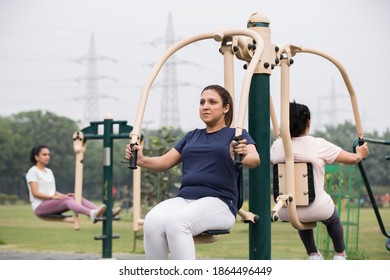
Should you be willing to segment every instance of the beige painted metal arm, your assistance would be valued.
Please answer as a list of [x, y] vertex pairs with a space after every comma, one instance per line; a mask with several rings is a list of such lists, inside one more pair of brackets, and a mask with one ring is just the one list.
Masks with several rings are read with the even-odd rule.
[[353, 87], [347, 72], [343, 65], [336, 59], [328, 54], [322, 51], [311, 48], [300, 47], [292, 45], [289, 46], [291, 53], [292, 57], [297, 53], [309, 53], [317, 55], [322, 57], [333, 63], [337, 68], [341, 74], [343, 78], [345, 84], [348, 90], [350, 98], [355, 121], [357, 134], [360, 140], [364, 139], [363, 129], [356, 95]]
[[297, 229], [301, 230], [314, 228], [316, 225], [316, 223], [309, 223], [307, 224], [301, 223], [298, 217], [296, 209], [295, 194], [295, 179], [294, 156], [292, 146], [292, 142], [290, 134], [289, 121], [289, 106], [290, 98], [289, 87], [290, 83], [289, 68], [289, 59], [284, 57], [281, 61], [281, 132], [285, 155], [286, 171], [287, 191], [287, 195], [293, 198], [290, 202], [287, 207], [288, 212], [289, 220], [292, 226]]
[[[228, 44], [230, 43], [232, 38], [225, 38], [222, 42], [220, 50], [221, 54], [222, 53], [224, 60], [224, 86], [226, 90], [228, 90], [231, 95], [233, 100], [235, 100], [234, 79], [234, 53], [232, 49], [232, 45]], [[231, 126], [234, 126], [233, 122]]]
[[[281, 48], [281, 53], [282, 53], [288, 56], [281, 60], [282, 81], [281, 90], [281, 129], [283, 137], [283, 143], [285, 151], [286, 161], [286, 169], [287, 191], [289, 195], [295, 194], [295, 186], [293, 182], [295, 181], [294, 168], [294, 161], [289, 128], [289, 62], [291, 57], [300, 52], [315, 54], [327, 59], [337, 67], [341, 74], [348, 89], [356, 125], [357, 135], [362, 142], [364, 138], [361, 120], [356, 95], [348, 75], [345, 69], [338, 60], [323, 52], [318, 50], [290, 45], [286, 45]], [[313, 227], [313, 225], [301, 223], [296, 214], [296, 205], [294, 199], [288, 204], [288, 213], [291, 224], [298, 229], [304, 229]]]
[[253, 224], [257, 223], [258, 219], [259, 219], [258, 215], [257, 215], [253, 213], [248, 211], [248, 212], [241, 208], [242, 209], [239, 209], [237, 213], [240, 217], [242, 222], [247, 223], [253, 223]]
[[238, 116], [236, 130], [236, 135], [241, 135], [244, 124], [249, 93], [250, 81], [256, 67], [260, 59], [264, 46], [263, 38], [257, 33], [253, 31], [245, 29], [230, 29], [228, 30], [221, 30], [215, 33], [203, 33], [183, 40], [170, 47], [163, 56], [154, 66], [148, 80], [143, 87], [139, 101], [136, 117], [133, 129], [130, 133], [130, 144], [136, 144], [140, 136], [140, 131], [145, 109], [150, 88], [160, 70], [169, 57], [182, 48], [190, 44], [201, 40], [213, 38], [216, 41], [221, 41], [226, 37], [237, 36], [241, 35], [251, 37], [257, 42], [257, 49], [246, 71], [241, 93], [240, 106], [238, 112]]
[[241, 90], [241, 94], [236, 122], [236, 136], [242, 135], [242, 131], [244, 127], [246, 114], [247, 110], [250, 88], [251, 80], [255, 70], [261, 58], [261, 56], [264, 50], [264, 41], [260, 34], [251, 30], [244, 30], [251, 33], [241, 34], [236, 35], [245, 35], [254, 39], [257, 43], [256, 50], [249, 64], [245, 73], [244, 79]]
[[[231, 95], [233, 100], [235, 100], [234, 89], [234, 63], [233, 38], [232, 37], [226, 38], [222, 41], [222, 45], [220, 51], [224, 58], [224, 87], [228, 90]], [[258, 216], [250, 212], [248, 212], [241, 208], [239, 209], [237, 214], [241, 217], [241, 221], [248, 223], [248, 222], [255, 223], [257, 222]], [[235, 127], [235, 121], [234, 120], [230, 126]], [[201, 240], [204, 242], [206, 237], [202, 236]], [[197, 243], [201, 243], [199, 239]]]
[[177, 51], [189, 44], [198, 41], [211, 38], [213, 37], [213, 33], [205, 33], [181, 41], [172, 46], [167, 50], [163, 56], [154, 66], [150, 74], [148, 79], [144, 85], [142, 89], [138, 105], [137, 112], [134, 124], [133, 129], [130, 133], [130, 144], [136, 144], [140, 137], [140, 132], [147, 101], [150, 89], [154, 81], [164, 64], [168, 59], [171, 56]]
[[275, 138], [277, 139], [280, 138], [280, 130], [278, 124], [276, 113], [273, 102], [272, 96], [270, 96], [270, 115], [273, 128]]
[[[83, 165], [84, 153], [86, 150], [86, 142], [84, 139], [84, 134], [80, 131], [78, 131], [73, 134], [73, 143], [74, 151], [76, 155], [75, 166], [75, 186], [74, 191], [75, 197], [75, 201], [80, 204], [82, 203], [82, 196], [83, 174]], [[78, 213], [74, 213], [74, 228], [76, 229], [80, 229], [80, 221]]]
[[141, 169], [143, 168], [138, 168], [133, 170], [133, 230], [136, 232], [142, 229], [144, 220], [141, 217]]

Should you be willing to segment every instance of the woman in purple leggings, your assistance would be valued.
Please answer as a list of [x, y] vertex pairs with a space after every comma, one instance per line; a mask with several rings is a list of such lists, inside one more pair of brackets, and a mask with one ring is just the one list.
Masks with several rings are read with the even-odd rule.
[[65, 194], [61, 193], [56, 190], [55, 178], [51, 169], [46, 167], [50, 160], [50, 152], [48, 146], [40, 145], [33, 148], [31, 152], [30, 159], [33, 165], [27, 172], [26, 176], [29, 192], [29, 196], [33, 212], [38, 216], [50, 214], [59, 214], [70, 210], [80, 214], [88, 215], [93, 223], [95, 223], [97, 217], [102, 216], [106, 208], [104, 204], [97, 206], [91, 202], [83, 198], [81, 205], [75, 201], [74, 194]]

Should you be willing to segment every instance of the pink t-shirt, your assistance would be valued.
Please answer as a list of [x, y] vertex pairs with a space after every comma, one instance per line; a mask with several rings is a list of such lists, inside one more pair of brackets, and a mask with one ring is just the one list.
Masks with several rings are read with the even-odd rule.
[[[300, 221], [304, 223], [325, 220], [329, 218], [333, 214], [334, 208], [334, 203], [330, 195], [325, 192], [324, 185], [325, 165], [333, 163], [341, 151], [341, 148], [329, 142], [322, 138], [317, 138], [310, 136], [304, 136], [300, 137], [292, 138], [292, 144], [295, 162], [310, 162], [313, 166], [313, 171], [315, 191], [315, 199], [313, 203], [308, 206], [303, 206], [297, 207], [297, 214]], [[270, 153], [270, 157], [273, 164], [285, 162], [285, 157], [282, 139], [276, 139], [272, 145]], [[288, 221], [287, 208], [282, 208], [279, 212], [280, 219]]]

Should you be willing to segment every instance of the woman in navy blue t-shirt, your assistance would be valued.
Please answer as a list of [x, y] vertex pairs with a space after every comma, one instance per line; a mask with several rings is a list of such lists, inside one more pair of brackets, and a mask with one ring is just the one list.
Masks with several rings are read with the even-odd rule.
[[[243, 139], [238, 143], [233, 140], [235, 129], [229, 127], [233, 119], [233, 103], [230, 93], [222, 87], [217, 85], [212, 85], [203, 89], [200, 100], [199, 113], [200, 117], [207, 127], [203, 129], [196, 129], [187, 133], [183, 139], [165, 154], [157, 157], [145, 157], [140, 146], [133, 147], [138, 152], [137, 161], [138, 166], [159, 172], [165, 171], [182, 162], [183, 168], [183, 177], [181, 186], [177, 197], [165, 200], [157, 205], [146, 215], [144, 223], [144, 245], [146, 257], [150, 259], [167, 259], [170, 251], [172, 259], [196, 259], [193, 237], [209, 229], [229, 229], [234, 225], [237, 208], [238, 195], [237, 190], [237, 169], [233, 162], [234, 152], [242, 156], [242, 165], [252, 169], [260, 164], [260, 159], [253, 140], [247, 132], [243, 130]], [[132, 158], [131, 147], [127, 144], [126, 153], [126, 159]]]

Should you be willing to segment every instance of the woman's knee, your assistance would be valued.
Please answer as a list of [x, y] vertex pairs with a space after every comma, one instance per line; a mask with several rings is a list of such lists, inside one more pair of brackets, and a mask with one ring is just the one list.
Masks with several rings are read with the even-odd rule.
[[68, 196], [68, 197], [62, 199], [63, 203], [69, 207], [71, 205], [76, 203], [74, 199], [74, 198]]
[[158, 211], [153, 211], [153, 208], [145, 217], [143, 226], [144, 234], [150, 234], [158, 233], [156, 232], [162, 233], [165, 231], [166, 217], [163, 215]]
[[335, 209], [332, 215], [327, 219], [321, 222], [327, 226], [331, 226], [336, 225], [340, 223], [341, 223], [337, 210]]

